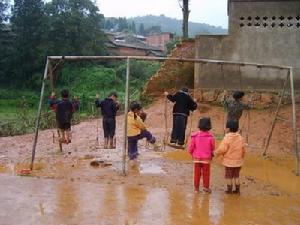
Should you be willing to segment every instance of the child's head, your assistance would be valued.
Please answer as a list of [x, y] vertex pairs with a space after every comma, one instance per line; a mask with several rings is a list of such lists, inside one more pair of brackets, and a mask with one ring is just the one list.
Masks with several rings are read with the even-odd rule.
[[212, 126], [211, 128], [211, 121], [209, 117], [204, 117], [199, 120], [198, 128], [202, 131], [207, 131], [211, 130]]
[[69, 96], [69, 91], [65, 89], [61, 91], [61, 97], [64, 98], [68, 98]]
[[239, 126], [239, 122], [235, 120], [229, 120], [228, 122], [227, 120], [226, 127], [229, 131], [229, 132], [233, 132], [234, 133], [238, 132]]
[[116, 92], [115, 91], [111, 92], [108, 96], [110, 98], [114, 100], [115, 102], [117, 100], [118, 96]]
[[183, 92], [188, 93], [188, 88], [186, 87], [182, 87], [181, 90]]
[[141, 104], [139, 102], [135, 101], [131, 102], [130, 106], [130, 110], [135, 113], [138, 113], [142, 108]]
[[233, 94], [233, 98], [236, 100], [240, 100], [244, 97], [245, 93], [241, 91], [235, 91]]

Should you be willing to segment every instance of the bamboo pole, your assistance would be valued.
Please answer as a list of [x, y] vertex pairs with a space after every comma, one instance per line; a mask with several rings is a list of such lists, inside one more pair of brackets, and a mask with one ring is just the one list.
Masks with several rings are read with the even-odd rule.
[[228, 64], [246, 66], [244, 65], [253, 66], [259, 66], [263, 67], [268, 68], [287, 69], [288, 71], [291, 67], [287, 66], [279, 65], [264, 64], [248, 62], [240, 62], [232, 61], [220, 60], [202, 59], [180, 58], [157, 57], [143, 56], [49, 56], [48, 58], [51, 60], [58, 60], [63, 59], [68, 61], [87, 60], [122, 60], [130, 58], [128, 59], [155, 61], [164, 61], [169, 60], [183, 62], [207, 63], [217, 63]]
[[50, 61], [47, 57], [46, 65], [45, 68], [44, 73], [41, 90], [40, 97], [40, 98], [37, 115], [35, 125], [35, 133], [33, 145], [32, 150], [32, 157], [31, 162], [30, 169], [33, 170], [33, 166], [35, 157], [36, 146], [38, 137], [38, 131], [40, 123], [41, 110], [42, 106], [43, 99], [45, 87], [45, 84], [47, 77], [49, 62]]
[[287, 82], [290, 75], [289, 71], [284, 82], [280, 98], [277, 106], [273, 120], [270, 128], [267, 135], [266, 141], [264, 146], [263, 155], [264, 156], [266, 156], [266, 154], [269, 144], [271, 138], [275, 125], [279, 111], [282, 100], [284, 95]]
[[130, 60], [131, 59], [127, 58], [126, 79], [125, 96], [125, 104], [124, 121], [124, 130], [123, 137], [124, 143], [123, 147], [122, 164], [122, 172], [125, 177], [126, 174], [126, 160], [127, 144], [128, 146], [127, 139], [127, 115], [128, 111], [129, 95], [129, 88], [130, 70]]
[[290, 69], [289, 73], [290, 77], [291, 98], [292, 100], [292, 116], [293, 122], [292, 120], [293, 126], [293, 145], [295, 156], [296, 169], [295, 170], [296, 175], [299, 176], [299, 156], [297, 138], [297, 130], [296, 113], [296, 105], [295, 101], [294, 84], [293, 69]]

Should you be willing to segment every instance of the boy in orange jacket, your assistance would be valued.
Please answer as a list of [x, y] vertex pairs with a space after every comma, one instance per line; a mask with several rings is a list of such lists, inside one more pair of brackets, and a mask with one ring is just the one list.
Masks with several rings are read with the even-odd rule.
[[[246, 149], [245, 148], [245, 141], [243, 137], [238, 133], [239, 125], [238, 121], [234, 120], [229, 120], [226, 125], [227, 133], [221, 143], [219, 147], [215, 152], [215, 156], [223, 156], [223, 161], [222, 163], [225, 167], [225, 178], [227, 181], [227, 189], [224, 193], [230, 194], [234, 193], [235, 194], [240, 194], [240, 187], [239, 174], [241, 167], [243, 164]], [[235, 190], [233, 190], [233, 182], [235, 185]]]

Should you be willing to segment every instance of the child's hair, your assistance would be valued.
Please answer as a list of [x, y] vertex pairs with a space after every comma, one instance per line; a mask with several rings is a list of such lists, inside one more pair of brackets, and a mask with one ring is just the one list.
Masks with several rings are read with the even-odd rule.
[[181, 91], [188, 93], [188, 88], [187, 87], [183, 87], [182, 86]]
[[233, 98], [236, 100], [243, 98], [243, 96], [246, 94], [244, 92], [240, 91], [235, 91], [233, 94]]
[[235, 120], [229, 120], [228, 122], [227, 120], [226, 127], [227, 128], [228, 128], [230, 132], [236, 133], [238, 131], [239, 127], [239, 122]]
[[116, 92], [114, 91], [112, 92], [107, 96], [109, 97], [113, 97], [118, 98], [118, 96]]
[[64, 98], [68, 98], [69, 96], [69, 91], [65, 89], [64, 88], [61, 92], [61, 97]]
[[211, 121], [209, 117], [204, 117], [199, 120], [198, 128], [202, 131], [207, 131], [211, 130], [212, 126], [211, 128]]
[[132, 103], [131, 101], [130, 108], [131, 111], [140, 110], [142, 109], [142, 107], [140, 103], [136, 101], [133, 101]]

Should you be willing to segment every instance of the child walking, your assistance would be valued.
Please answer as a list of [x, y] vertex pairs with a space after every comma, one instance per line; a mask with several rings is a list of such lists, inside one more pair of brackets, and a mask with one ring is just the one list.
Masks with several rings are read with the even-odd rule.
[[194, 189], [195, 193], [199, 193], [200, 180], [202, 174], [203, 177], [203, 191], [207, 193], [211, 193], [210, 184], [210, 163], [213, 156], [213, 152], [215, 148], [215, 139], [213, 135], [209, 132], [211, 129], [211, 121], [209, 117], [205, 117], [200, 119], [198, 126], [199, 130], [191, 135], [191, 139], [189, 147], [188, 152], [192, 155], [194, 163]]
[[95, 103], [96, 107], [100, 107], [103, 118], [102, 120], [104, 135], [104, 149], [108, 149], [109, 148], [111, 149], [116, 148], [114, 141], [115, 132], [116, 126], [116, 114], [119, 109], [118, 96], [116, 92], [111, 92], [105, 100], [101, 101], [100, 101], [98, 96], [96, 96], [96, 100]]
[[138, 155], [138, 140], [145, 138], [150, 142], [148, 143], [154, 144], [156, 141], [155, 137], [148, 131], [145, 124], [142, 120], [140, 116], [142, 108], [139, 102], [133, 101], [130, 105], [130, 113], [129, 111], [127, 116], [128, 126], [127, 130], [128, 142], [128, 154], [130, 162], [130, 164], [134, 165]]
[[[238, 132], [239, 126], [238, 121], [234, 120], [229, 120], [226, 125], [226, 129], [228, 133], [226, 134], [219, 147], [215, 152], [215, 156], [223, 156], [223, 161], [222, 163], [225, 167], [225, 177], [227, 185], [227, 189], [224, 193], [230, 194], [234, 193], [235, 194], [240, 194], [240, 186], [239, 175], [241, 168], [243, 164], [245, 153], [245, 143], [244, 139]], [[233, 190], [233, 183], [235, 186], [235, 190]]]

